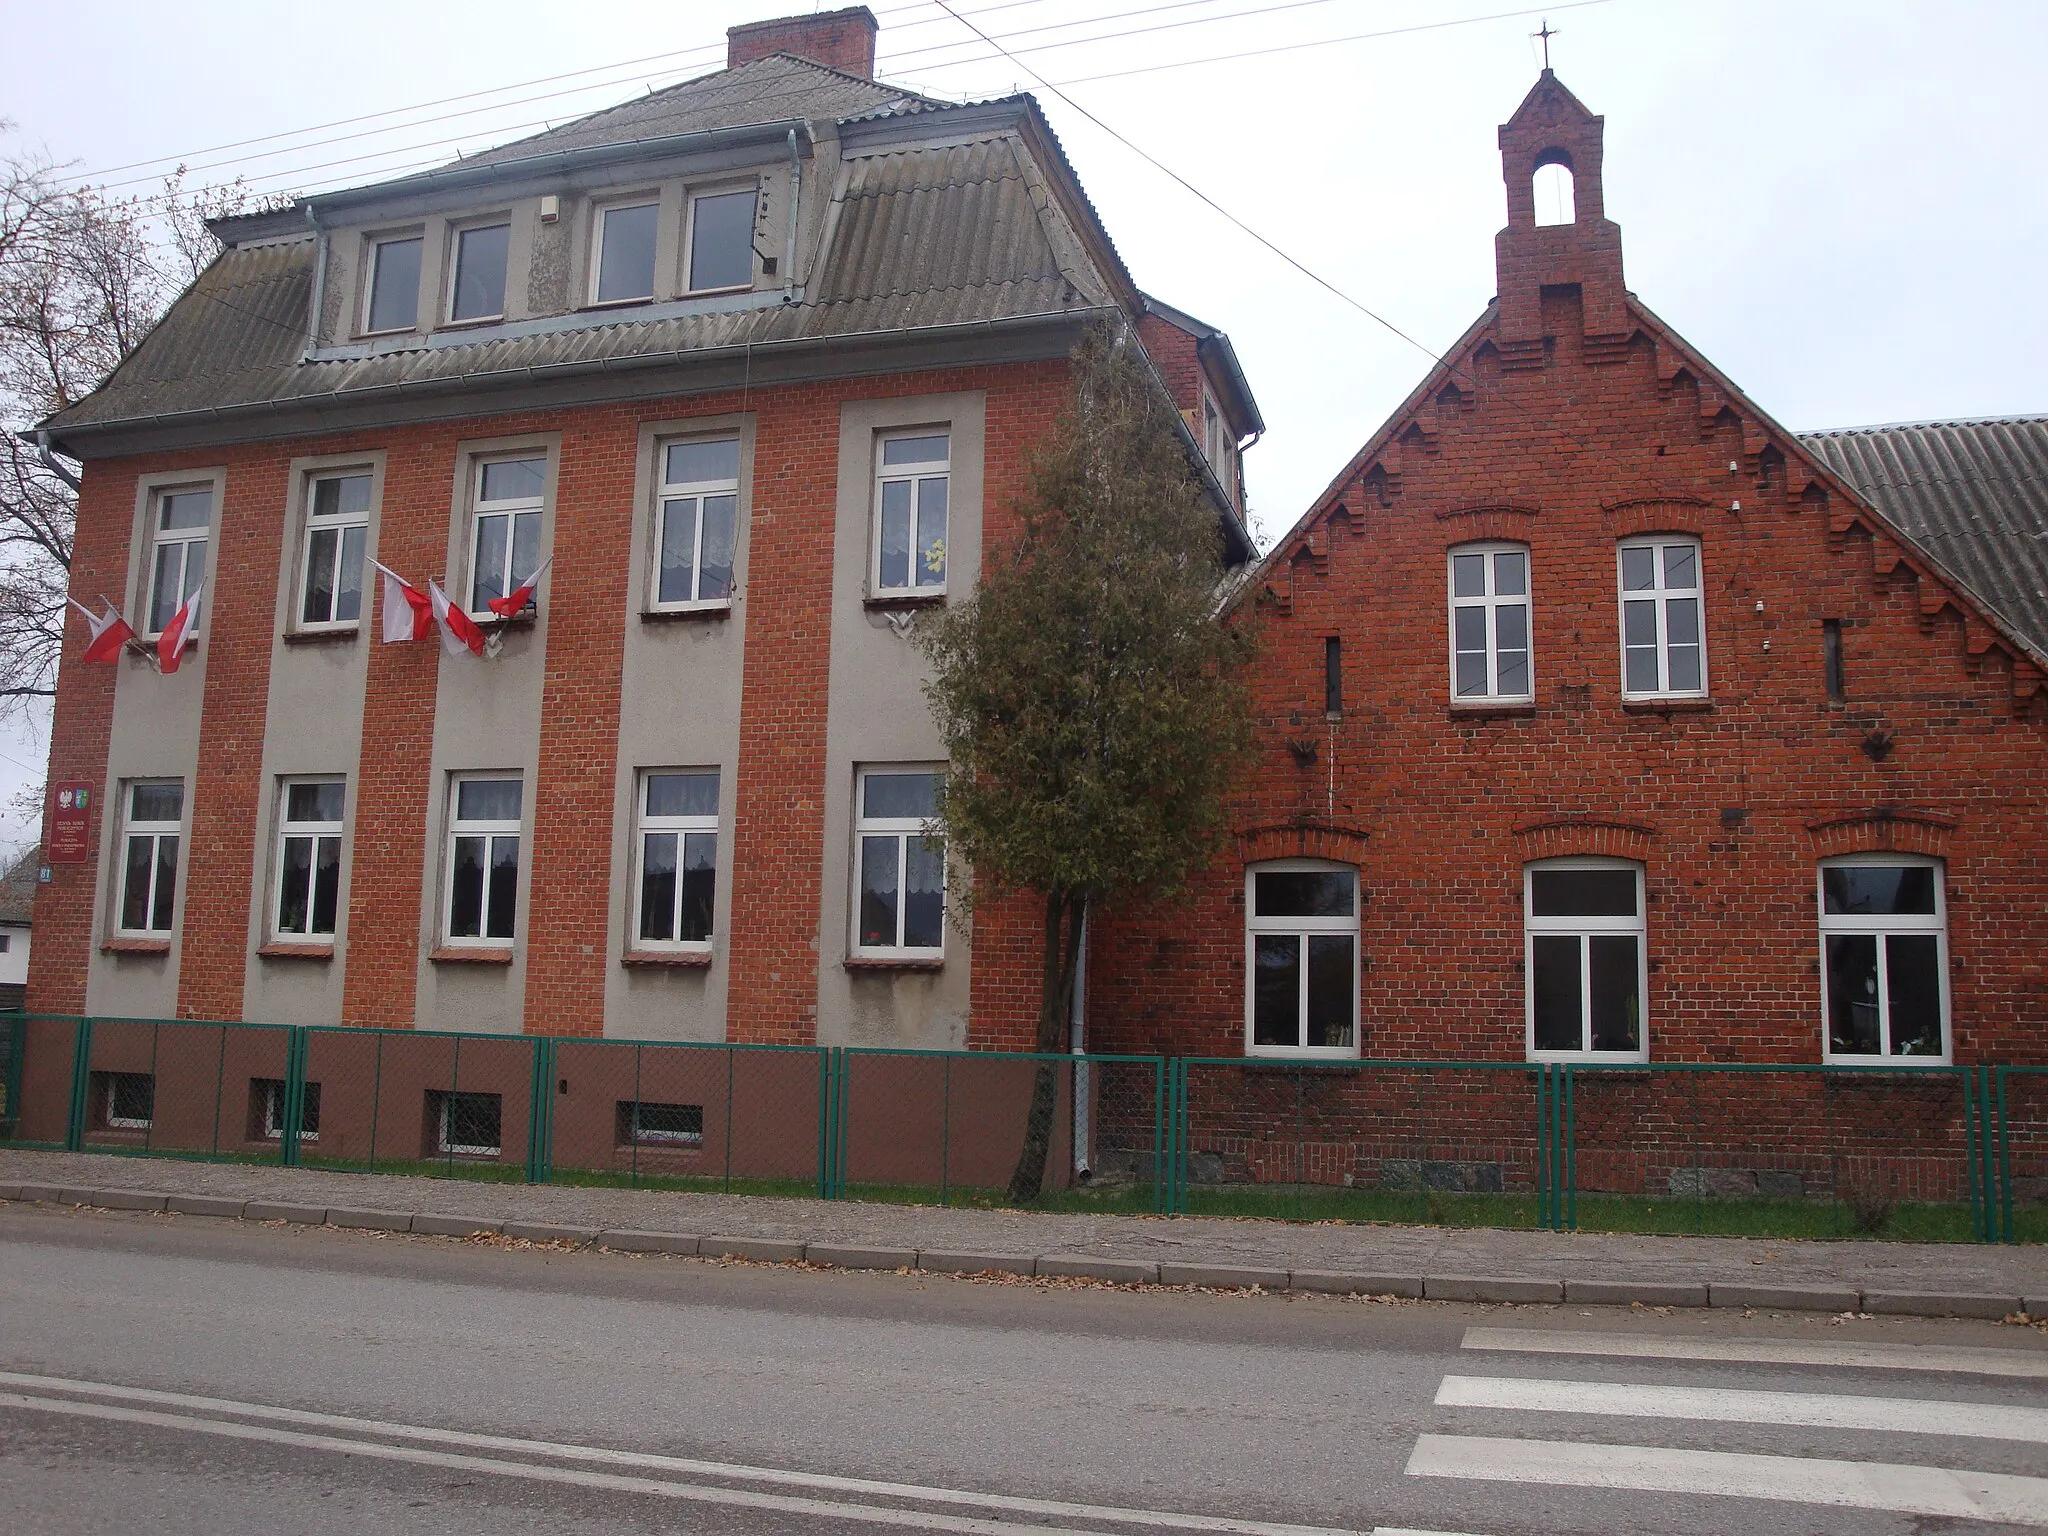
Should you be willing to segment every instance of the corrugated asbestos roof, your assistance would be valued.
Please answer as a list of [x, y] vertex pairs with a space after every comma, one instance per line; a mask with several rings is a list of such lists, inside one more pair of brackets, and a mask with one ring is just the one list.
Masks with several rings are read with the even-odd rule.
[[1802, 442], [1898, 527], [1926, 549], [1992, 611], [2006, 620], [2040, 655], [2048, 656], [2048, 417], [1895, 425], [1800, 434]]
[[730, 347], [1059, 314], [1110, 304], [1106, 282], [1051, 199], [1030, 156], [1011, 133], [993, 132], [981, 140], [937, 147], [891, 146], [851, 160], [828, 220], [830, 238], [802, 303], [634, 321], [628, 318], [570, 329], [325, 361], [302, 362], [317, 246], [311, 239], [228, 250], [199, 279], [103, 388], [46, 423], [60, 438], [65, 428], [274, 402], [329, 400], [362, 391]]
[[928, 99], [786, 54], [774, 54], [664, 89], [514, 142], [462, 158], [462, 165], [505, 163], [572, 149], [799, 118], [834, 120], [900, 111], [905, 107], [929, 105]]

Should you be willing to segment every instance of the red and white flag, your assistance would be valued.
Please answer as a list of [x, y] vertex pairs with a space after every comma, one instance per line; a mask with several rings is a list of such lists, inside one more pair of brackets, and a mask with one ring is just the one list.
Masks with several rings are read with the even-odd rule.
[[382, 574], [382, 596], [381, 637], [385, 643], [396, 643], [426, 638], [433, 628], [433, 609], [430, 597], [380, 563], [372, 561], [373, 567]]
[[485, 654], [487, 641], [484, 633], [470, 615], [457, 605], [452, 604], [438, 584], [430, 581], [429, 590], [433, 613], [441, 628], [444, 652], [451, 656], [460, 655], [465, 650], [479, 657]]
[[159, 636], [157, 652], [160, 671], [165, 674], [175, 673], [181, 663], [182, 656], [192, 641], [198, 624], [204, 584], [195, 590], [178, 609]]
[[89, 662], [113, 663], [117, 661], [126, 643], [135, 637], [135, 633], [111, 602], [103, 597], [105, 613], [97, 616], [74, 599], [67, 599], [84, 617], [90, 629], [90, 639], [81, 659]]
[[505, 596], [488, 600], [488, 606], [498, 617], [509, 619], [517, 616], [532, 599], [541, 575], [551, 566], [553, 558], [551, 554], [521, 585]]

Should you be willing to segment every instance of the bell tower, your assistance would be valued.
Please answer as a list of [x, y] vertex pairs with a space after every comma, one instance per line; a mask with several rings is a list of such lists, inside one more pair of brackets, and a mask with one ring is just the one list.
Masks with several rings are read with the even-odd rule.
[[[1541, 299], [1544, 288], [1577, 287], [1586, 337], [1620, 339], [1628, 330], [1619, 227], [1605, 217], [1602, 178], [1603, 117], [1592, 114], [1546, 67], [1513, 116], [1497, 130], [1507, 194], [1508, 224], [1495, 237], [1501, 344], [1507, 354], [1541, 347]], [[1549, 167], [1562, 167], [1548, 179], [1568, 186], [1567, 221], [1539, 223], [1537, 179]]]

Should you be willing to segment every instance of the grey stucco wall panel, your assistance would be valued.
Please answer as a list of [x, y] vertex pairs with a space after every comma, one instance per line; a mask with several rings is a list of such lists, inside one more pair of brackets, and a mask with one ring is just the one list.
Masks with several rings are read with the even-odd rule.
[[971, 990], [971, 936], [955, 917], [964, 871], [951, 868], [944, 966], [936, 971], [883, 972], [849, 971], [853, 804], [857, 768], [876, 763], [941, 763], [945, 755], [922, 688], [928, 671], [915, 644], [881, 613], [867, 607], [876, 435], [902, 427], [945, 425], [952, 437], [947, 540], [948, 593], [954, 600], [968, 595], [981, 563], [987, 397], [981, 391], [952, 394], [848, 401], [841, 408], [835, 526], [831, 669], [827, 729], [824, 840], [821, 880], [817, 1039], [822, 1044], [880, 1044], [948, 1048], [965, 1047]]

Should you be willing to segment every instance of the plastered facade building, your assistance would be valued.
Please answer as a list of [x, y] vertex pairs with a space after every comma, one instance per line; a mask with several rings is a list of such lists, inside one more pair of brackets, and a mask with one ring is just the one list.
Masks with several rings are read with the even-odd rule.
[[[945, 882], [969, 878], [917, 835], [942, 755], [908, 628], [916, 612], [966, 594], [1069, 397], [1066, 358], [1085, 325], [1109, 321], [1139, 338], [1180, 412], [1234, 561], [1249, 561], [1238, 448], [1262, 427], [1226, 337], [1139, 292], [1031, 99], [951, 106], [874, 82], [875, 18], [862, 8], [732, 29], [728, 69], [440, 170], [217, 223], [226, 251], [97, 394], [45, 424], [48, 443], [84, 463], [73, 594], [116, 594], [147, 642], [187, 593], [204, 591], [199, 640], [171, 676], [140, 654], [64, 668], [50, 774], [97, 790], [90, 862], [55, 864], [40, 894], [30, 1005], [55, 1012], [680, 1040], [942, 1046], [994, 1042], [1027, 1030], [1036, 1000], [1005, 968], [1031, 933], [989, 904], [969, 928], [947, 921]], [[379, 565], [422, 590], [435, 582], [490, 632], [487, 657], [381, 641]], [[488, 609], [548, 561], [534, 604], [506, 619]]]

